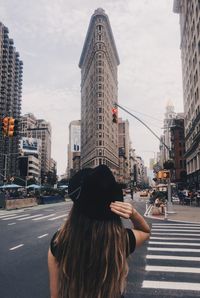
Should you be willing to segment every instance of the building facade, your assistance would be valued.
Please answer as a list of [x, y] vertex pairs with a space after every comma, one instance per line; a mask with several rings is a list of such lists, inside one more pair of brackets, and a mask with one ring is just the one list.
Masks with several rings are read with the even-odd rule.
[[198, 189], [200, 188], [200, 99], [199, 95], [200, 91], [200, 19], [200, 6], [199, 1], [195, 0], [193, 1], [175, 0], [173, 9], [175, 13], [179, 13], [180, 25], [181, 42], [180, 46], [181, 50], [182, 68], [183, 95], [184, 103], [185, 127], [185, 142], [186, 154], [185, 152], [188, 181], [190, 187]]
[[[0, 122], [5, 117], [12, 117], [17, 120], [20, 120], [21, 108], [22, 83], [23, 63], [19, 58], [19, 54], [15, 49], [13, 40], [9, 38], [9, 31], [7, 27], [0, 23]], [[3, 136], [1, 128], [0, 130], [0, 181], [2, 181], [3, 177], [7, 179], [12, 176], [17, 176], [18, 174], [19, 141], [19, 137], [18, 135], [11, 137]]]
[[43, 179], [44, 176], [50, 171], [51, 171], [51, 124], [43, 119], [36, 119], [34, 115], [32, 114], [26, 114], [21, 117], [21, 137], [24, 137], [37, 139], [41, 140], [41, 178]]
[[135, 157], [136, 161], [135, 168], [134, 167], [135, 175], [134, 173], [136, 180], [136, 184], [137, 186], [142, 188], [145, 184], [147, 180], [147, 174], [144, 163], [143, 159], [139, 156], [137, 156]]
[[128, 120], [122, 120], [122, 118], [118, 118], [118, 137], [119, 157], [119, 181], [123, 183], [128, 184], [130, 181], [130, 164], [129, 160], [130, 148], [129, 126], [129, 124]]
[[[81, 121], [79, 120], [75, 120], [69, 123], [69, 135], [68, 154], [68, 158], [67, 173], [67, 177], [70, 178], [74, 172], [74, 167], [73, 158], [79, 156], [79, 160], [80, 159], [81, 149]], [[77, 167], [77, 162], [76, 164], [76, 169]]]
[[23, 137], [20, 139], [20, 143], [19, 148], [20, 148], [19, 167], [19, 175], [24, 179], [28, 180], [33, 178], [37, 181], [39, 182], [40, 181], [41, 173], [41, 154], [42, 148], [41, 143], [42, 143], [40, 139], [39, 139]]
[[108, 17], [102, 8], [97, 8], [91, 18], [85, 41], [79, 63], [79, 67], [81, 68], [81, 167], [94, 167], [100, 164], [105, 164], [110, 167], [116, 177], [117, 177], [119, 173], [118, 142], [118, 124], [112, 122], [112, 108], [118, 99], [118, 89], [117, 68], [120, 63], [112, 31]]
[[30, 179], [34, 179], [39, 182], [41, 166], [40, 168], [40, 162], [37, 156], [31, 155], [25, 155], [19, 157], [19, 175], [23, 180], [27, 181]]
[[173, 124], [170, 130], [171, 130], [171, 144], [172, 142], [171, 150], [172, 158], [174, 161], [174, 169], [173, 182], [175, 182], [181, 186], [181, 183], [183, 187], [184, 187], [186, 183], [186, 169], [185, 148], [184, 127], [184, 120], [183, 115], [174, 119]]
[[164, 162], [170, 159], [171, 158], [170, 154], [171, 146], [171, 131], [170, 129], [173, 123], [173, 119], [177, 118], [176, 117], [176, 114], [174, 110], [174, 106], [172, 102], [170, 101], [169, 100], [166, 106], [166, 110], [164, 120], [163, 135], [161, 136], [160, 151], [160, 163], [163, 167]]

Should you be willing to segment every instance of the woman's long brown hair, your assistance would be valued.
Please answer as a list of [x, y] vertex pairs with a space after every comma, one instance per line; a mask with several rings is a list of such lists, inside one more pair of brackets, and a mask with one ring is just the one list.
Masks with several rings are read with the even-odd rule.
[[128, 273], [128, 266], [126, 258], [128, 251], [128, 239], [127, 234], [123, 226], [120, 218], [116, 218], [108, 221], [99, 221], [90, 219], [86, 217], [73, 207], [70, 213], [69, 217], [64, 226], [60, 230], [56, 239], [56, 243], [58, 248], [57, 259], [59, 266], [59, 298], [119, 298], [124, 290], [126, 277]]

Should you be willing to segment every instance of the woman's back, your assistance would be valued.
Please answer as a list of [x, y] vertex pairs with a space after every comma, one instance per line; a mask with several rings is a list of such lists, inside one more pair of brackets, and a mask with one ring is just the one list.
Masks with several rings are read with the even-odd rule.
[[[140, 245], [149, 235], [148, 226], [137, 212], [133, 208], [131, 204], [123, 202], [123, 195], [121, 191], [113, 178], [112, 174], [107, 167], [97, 167], [96, 172], [88, 171], [84, 182], [79, 185], [79, 181], [83, 181], [82, 177], [75, 177], [70, 191], [74, 204], [68, 219], [65, 224], [54, 236], [51, 242], [48, 258], [50, 277], [50, 282], [52, 298], [110, 298], [119, 298], [124, 293], [126, 278], [128, 271], [127, 256], [134, 251], [136, 245]], [[146, 231], [125, 229], [122, 224], [120, 216], [131, 219], [137, 227], [145, 229]], [[92, 189], [92, 193], [90, 197], [90, 189]], [[118, 202], [112, 202], [117, 198]], [[135, 221], [135, 216], [139, 219]]]

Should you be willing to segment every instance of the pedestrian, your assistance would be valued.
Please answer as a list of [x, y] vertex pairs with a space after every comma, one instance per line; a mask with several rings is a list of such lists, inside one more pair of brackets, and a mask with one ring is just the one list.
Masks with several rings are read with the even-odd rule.
[[[51, 298], [118, 298], [123, 297], [128, 271], [127, 257], [149, 237], [150, 229], [147, 223], [144, 219], [130, 203], [123, 202], [123, 194], [112, 173], [108, 167], [103, 164], [93, 169], [87, 168], [80, 171], [73, 176], [69, 182], [69, 196], [74, 203], [67, 220], [60, 230], [55, 233], [51, 241], [48, 256], [48, 261]], [[125, 230], [120, 217], [132, 220], [134, 228]]]
[[131, 188], [131, 198], [133, 201], [133, 188]]

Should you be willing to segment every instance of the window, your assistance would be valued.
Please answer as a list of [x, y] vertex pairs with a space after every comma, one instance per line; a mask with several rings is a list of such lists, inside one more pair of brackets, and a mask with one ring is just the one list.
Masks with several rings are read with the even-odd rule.
[[100, 97], [98, 98], [103, 97], [103, 93], [102, 92], [98, 92], [98, 97]]
[[98, 68], [98, 73], [101, 74], [103, 73], [103, 69], [102, 68]]
[[98, 76], [98, 81], [101, 81], [99, 82], [103, 81], [103, 77], [102, 76]]

